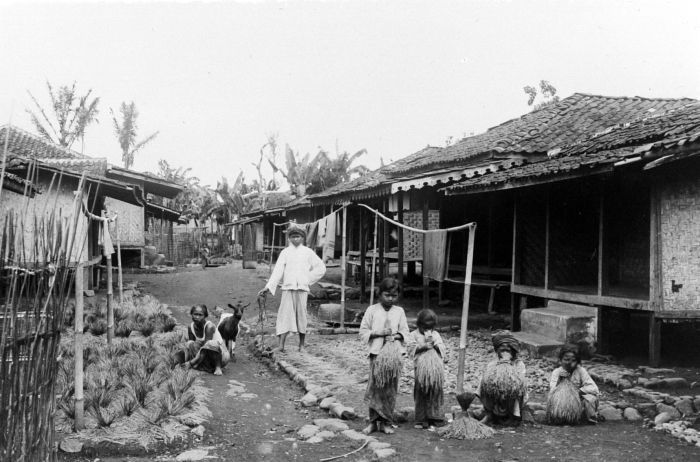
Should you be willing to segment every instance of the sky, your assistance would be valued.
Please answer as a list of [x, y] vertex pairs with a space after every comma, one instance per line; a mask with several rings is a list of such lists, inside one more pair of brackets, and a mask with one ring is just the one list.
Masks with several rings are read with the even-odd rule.
[[[277, 134], [282, 151], [286, 143], [299, 153], [368, 151], [359, 161], [371, 168], [405, 157], [429, 145], [443, 146], [448, 138], [478, 133], [529, 111], [523, 87], [548, 79], [563, 98], [577, 92], [616, 96], [700, 98], [700, 3], [692, 1], [396, 1], [180, 2], [97, 2], [19, 3], [0, 0], [0, 124], [9, 123], [34, 132], [25, 109], [32, 108], [28, 90], [48, 106], [47, 80], [55, 87], [75, 83], [82, 94], [89, 89], [100, 98], [98, 124], [88, 127], [83, 144], [73, 148], [121, 166], [121, 151], [114, 132], [109, 109], [133, 100], [139, 112], [139, 139], [159, 130], [157, 138], [136, 155], [134, 170], [156, 172], [159, 159], [166, 159], [172, 166], [187, 168], [205, 184], [214, 186], [222, 176], [232, 181], [241, 170], [250, 181], [257, 177], [253, 165], [269, 134]], [[271, 169], [265, 165], [264, 176], [271, 179]]]

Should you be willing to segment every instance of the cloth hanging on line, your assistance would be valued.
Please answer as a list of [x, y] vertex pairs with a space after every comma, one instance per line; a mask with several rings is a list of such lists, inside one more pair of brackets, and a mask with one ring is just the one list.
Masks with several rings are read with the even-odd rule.
[[334, 212], [322, 219], [325, 223], [325, 236], [323, 244], [322, 260], [326, 262], [333, 259], [335, 253], [336, 227], [336, 217], [337, 213]]
[[109, 228], [107, 219], [104, 219], [101, 223], [102, 228], [101, 232], [102, 236], [103, 254], [108, 257], [115, 252], [109, 231], [108, 227]]
[[306, 246], [314, 250], [318, 245], [318, 220], [310, 223], [305, 224], [306, 234]]
[[447, 266], [446, 258], [447, 242], [447, 230], [440, 230], [438, 231], [425, 234], [424, 248], [424, 262], [425, 276], [431, 279], [442, 282], [445, 279]]

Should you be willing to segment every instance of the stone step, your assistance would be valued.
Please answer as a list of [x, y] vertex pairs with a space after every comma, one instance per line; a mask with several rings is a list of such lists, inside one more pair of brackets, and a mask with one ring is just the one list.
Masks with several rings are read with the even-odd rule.
[[565, 343], [540, 335], [522, 331], [520, 332], [513, 332], [513, 336], [520, 342], [522, 350], [527, 351], [532, 358], [540, 358], [546, 356], [556, 356], [559, 350]]
[[550, 301], [547, 307], [526, 309], [521, 312], [521, 331], [541, 335], [565, 343], [573, 343], [578, 344], [585, 343], [593, 345], [596, 341], [597, 311], [595, 307]]

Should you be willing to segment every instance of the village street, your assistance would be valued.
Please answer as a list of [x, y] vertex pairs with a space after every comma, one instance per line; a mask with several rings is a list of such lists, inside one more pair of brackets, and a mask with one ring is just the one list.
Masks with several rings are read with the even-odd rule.
[[[318, 418], [329, 418], [328, 414], [315, 407], [303, 408], [298, 401], [305, 392], [282, 373], [273, 370], [253, 357], [247, 347], [252, 339], [240, 339], [236, 351], [236, 362], [228, 365], [222, 378], [204, 374], [205, 385], [213, 391], [210, 406], [213, 417], [205, 426], [204, 436], [179, 452], [199, 449], [213, 460], [250, 461], [317, 460], [350, 452], [363, 444], [339, 434], [314, 444], [300, 439], [296, 430]], [[398, 453], [387, 460], [417, 461], [426, 460], [442, 461], [465, 460], [503, 461], [510, 460], [695, 460], [700, 458], [700, 448], [682, 443], [666, 434], [644, 428], [641, 422], [604, 422], [596, 426], [562, 427], [526, 425], [514, 430], [504, 429], [491, 439], [472, 441], [442, 440], [436, 434], [414, 429], [413, 422], [402, 423], [393, 436], [375, 435], [378, 441], [388, 443]], [[257, 316], [255, 294], [264, 283], [267, 267], [260, 267], [256, 270], [243, 270], [238, 261], [233, 264], [217, 268], [182, 270], [174, 273], [128, 275], [127, 280], [138, 281], [140, 289], [155, 296], [168, 305], [180, 323], [188, 323], [190, 305], [203, 302], [210, 308], [230, 302], [251, 303], [243, 316], [250, 325], [255, 324]], [[351, 359], [339, 357], [334, 370], [333, 359], [321, 356], [328, 342], [354, 342], [356, 336], [323, 336], [311, 333], [309, 337], [309, 352], [303, 355], [295, 352], [287, 353], [289, 361], [299, 364], [316, 363], [337, 374], [333, 379], [342, 383], [342, 371]], [[360, 430], [365, 424], [363, 417], [367, 411], [362, 402], [363, 382], [348, 385], [342, 399], [357, 410], [360, 417], [347, 423], [350, 429]], [[367, 448], [343, 460], [376, 460], [376, 455]], [[399, 407], [411, 406], [411, 393], [404, 389], [399, 399]], [[445, 396], [447, 410], [456, 403], [453, 393]], [[158, 456], [158, 460], [174, 460], [178, 452]], [[364, 362], [364, 351], [355, 351], [357, 361]], [[154, 460], [152, 457], [133, 457], [128, 460]], [[270, 300], [267, 312], [277, 308]], [[317, 356], [305, 361], [300, 356]], [[310, 376], [319, 371], [305, 370]], [[290, 346], [294, 346], [297, 339], [292, 337]], [[127, 460], [121, 457], [105, 460]]]

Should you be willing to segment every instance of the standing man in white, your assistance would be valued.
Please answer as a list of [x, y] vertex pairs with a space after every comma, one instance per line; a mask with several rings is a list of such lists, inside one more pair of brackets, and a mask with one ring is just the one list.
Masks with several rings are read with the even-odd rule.
[[326, 266], [313, 250], [303, 245], [306, 234], [305, 230], [292, 223], [287, 230], [287, 234], [290, 245], [281, 251], [267, 285], [259, 293], [260, 297], [270, 293], [274, 295], [279, 284], [283, 290], [276, 323], [276, 333], [278, 337], [280, 351], [284, 352], [285, 342], [289, 332], [299, 332], [299, 352], [304, 348], [307, 323], [307, 297], [311, 286], [322, 278], [326, 271]]

